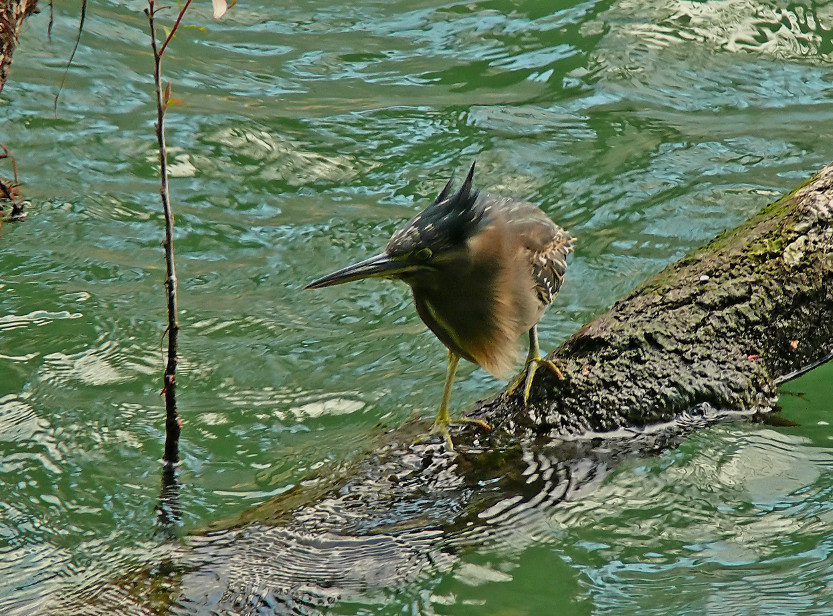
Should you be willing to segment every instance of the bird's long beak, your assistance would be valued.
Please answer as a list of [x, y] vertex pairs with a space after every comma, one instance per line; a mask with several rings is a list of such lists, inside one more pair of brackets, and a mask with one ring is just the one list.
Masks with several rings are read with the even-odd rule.
[[372, 257], [329, 274], [308, 284], [304, 289], [316, 289], [349, 282], [370, 277], [394, 278], [400, 275], [420, 268], [422, 264], [416, 264], [407, 259], [392, 259], [385, 252]]

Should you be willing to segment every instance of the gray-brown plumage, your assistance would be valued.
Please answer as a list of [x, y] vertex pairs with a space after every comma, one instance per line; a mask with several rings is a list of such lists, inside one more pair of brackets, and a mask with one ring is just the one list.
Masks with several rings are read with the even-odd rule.
[[525, 370], [514, 382], [510, 391], [525, 383], [524, 398], [526, 402], [535, 371], [540, 364], [546, 365], [560, 376], [557, 366], [540, 357], [536, 325], [561, 288], [567, 265], [567, 256], [572, 249], [573, 237], [555, 223], [535, 205], [509, 198], [480, 193], [472, 188], [474, 163], [462, 186], [453, 195], [451, 179], [434, 202], [393, 234], [383, 253], [314, 281], [306, 289], [325, 287], [367, 277], [382, 277], [402, 280], [411, 286], [418, 315], [449, 350], [448, 373], [442, 401], [432, 432], [442, 435], [450, 449], [448, 401], [459, 357], [478, 364], [496, 376], [506, 376], [517, 361], [517, 338], [528, 331], [530, 347]]

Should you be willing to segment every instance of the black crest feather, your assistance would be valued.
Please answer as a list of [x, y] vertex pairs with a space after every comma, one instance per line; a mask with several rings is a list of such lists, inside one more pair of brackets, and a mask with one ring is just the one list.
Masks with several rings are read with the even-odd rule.
[[432, 205], [435, 205], [447, 200], [451, 194], [452, 187], [454, 179], [454, 171], [445, 186], [433, 202]]
[[434, 251], [453, 248], [460, 245], [475, 233], [484, 213], [484, 208], [478, 200], [479, 192], [473, 189], [473, 178], [476, 162], [471, 166], [463, 183], [457, 191], [452, 194], [453, 176], [430, 205], [400, 229], [396, 231], [387, 246], [387, 252], [392, 255], [405, 254], [418, 248], [426, 247]]

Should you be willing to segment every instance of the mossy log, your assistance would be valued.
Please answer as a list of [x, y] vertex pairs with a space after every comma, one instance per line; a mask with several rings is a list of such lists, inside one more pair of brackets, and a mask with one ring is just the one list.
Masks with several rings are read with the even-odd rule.
[[833, 252], [831, 221], [833, 190], [833, 163], [802, 186], [761, 211], [758, 215], [668, 268], [619, 301], [607, 312], [583, 327], [551, 355], [567, 378], [559, 382], [553, 374], [543, 370], [533, 389], [529, 411], [520, 407], [518, 398], [497, 398], [477, 410], [476, 416], [495, 423], [514, 438], [594, 431], [609, 431], [624, 426], [638, 426], [670, 420], [700, 408], [768, 411], [777, 399], [776, 384], [828, 358], [833, 348]]
[[645, 455], [673, 445], [690, 430], [714, 420], [772, 411], [778, 383], [831, 357], [833, 343], [833, 169], [831, 164], [801, 187], [760, 212], [754, 218], [663, 271], [581, 329], [551, 355], [565, 375], [563, 382], [547, 371], [539, 371], [526, 408], [517, 396], [497, 395], [472, 412], [496, 426], [488, 436], [468, 428], [454, 436], [459, 451], [450, 454], [439, 444], [411, 446], [412, 438], [426, 427], [414, 422], [384, 432], [369, 450], [345, 467], [330, 469], [235, 519], [191, 535], [165, 551], [165, 564], [105, 585], [106, 591], [70, 596], [56, 612], [105, 613], [117, 604], [121, 613], [159, 613], [176, 604], [174, 611], [224, 613], [315, 613], [319, 607], [361, 593], [386, 593], [452, 566], [467, 547], [502, 544], [521, 550], [520, 540], [534, 536], [558, 501], [580, 497], [624, 455]]

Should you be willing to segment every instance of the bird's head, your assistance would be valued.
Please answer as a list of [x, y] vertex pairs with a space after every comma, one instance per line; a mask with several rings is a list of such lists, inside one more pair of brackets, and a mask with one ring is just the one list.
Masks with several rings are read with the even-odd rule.
[[425, 209], [396, 231], [388, 242], [384, 252], [325, 276], [307, 285], [305, 289], [316, 289], [370, 277], [402, 279], [441, 267], [442, 263], [452, 260], [466, 249], [466, 241], [476, 233], [485, 215], [485, 209], [478, 199], [478, 192], [472, 187], [475, 164], [473, 163], [462, 185], [456, 192], [452, 193], [453, 176], [433, 202]]

